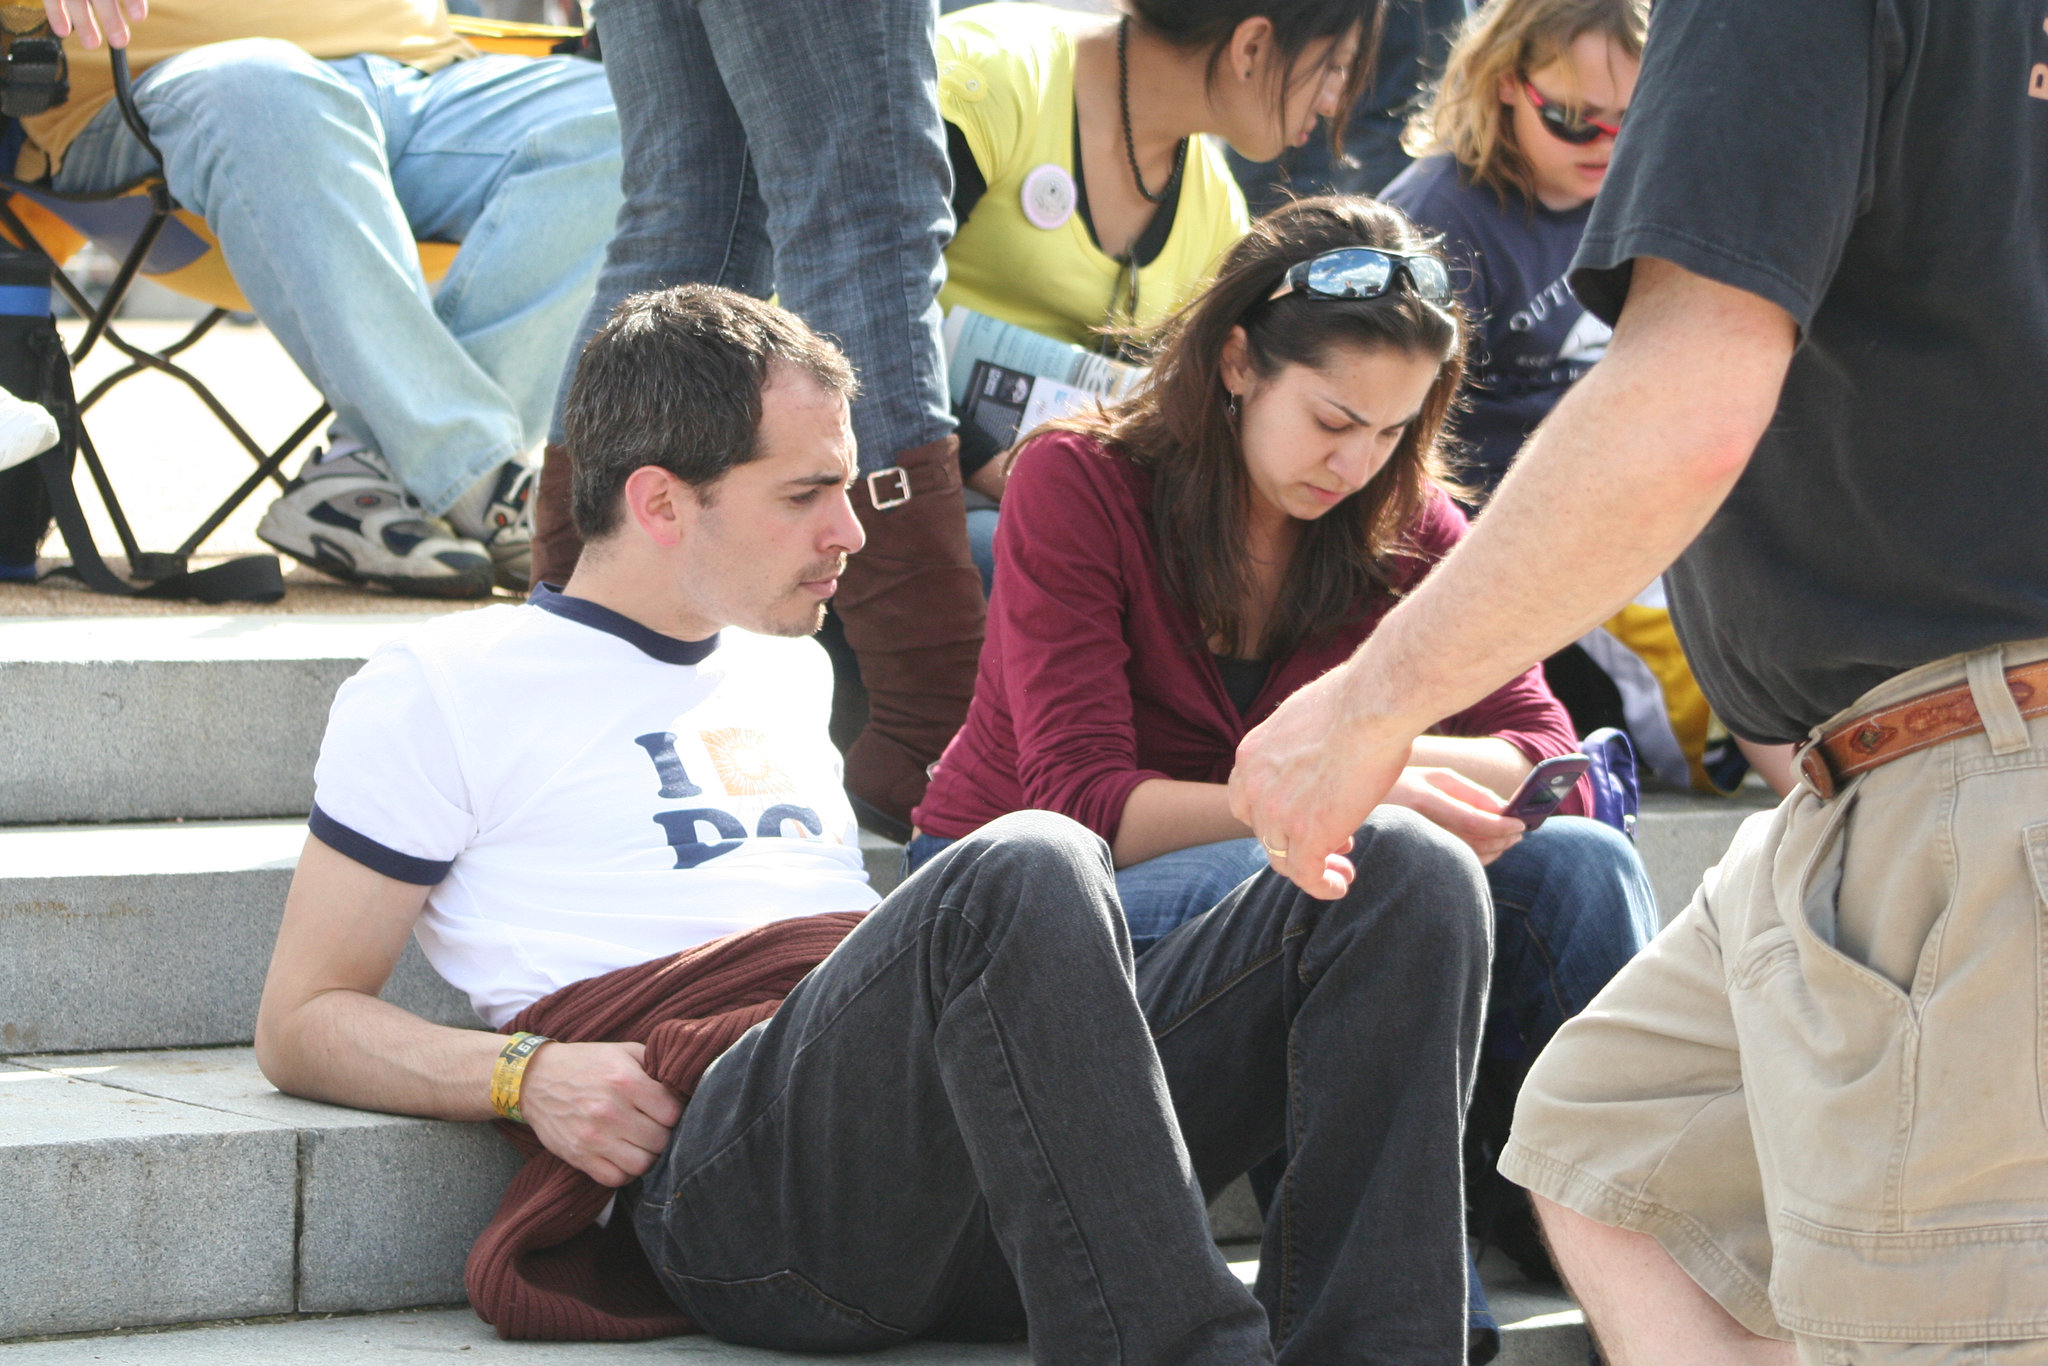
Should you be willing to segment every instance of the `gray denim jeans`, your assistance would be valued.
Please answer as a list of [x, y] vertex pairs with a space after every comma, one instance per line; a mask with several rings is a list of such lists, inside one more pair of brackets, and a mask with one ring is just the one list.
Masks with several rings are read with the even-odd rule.
[[[1357, 833], [1358, 880], [1342, 901], [1317, 902], [1268, 872], [1133, 960], [1105, 845], [1076, 824], [1043, 812], [1011, 814], [945, 850], [902, 885], [782, 1005], [711, 1065], [635, 1206], [638, 1235], [677, 1304], [715, 1337], [787, 1350], [864, 1351], [916, 1338], [1029, 1339], [1039, 1361], [1237, 1366], [1252, 1362], [1462, 1362], [1466, 1287], [1458, 1140], [1477, 1055], [1490, 952], [1488, 899], [1480, 867], [1462, 845], [1401, 808], [1385, 808]], [[1283, 1144], [1291, 1155], [1267, 1228], [1255, 1294], [1238, 1283], [1209, 1236], [1204, 1201]]]
[[[935, 0], [874, 0], [824, 5], [811, 0], [598, 0], [588, 8], [600, 36], [622, 132], [624, 206], [561, 389], [564, 396], [582, 346], [622, 299], [639, 292], [692, 282], [720, 285], [778, 301], [841, 346], [860, 375], [864, 392], [852, 411], [862, 470], [888, 469], [897, 453], [945, 438], [953, 429], [939, 336], [943, 251], [952, 236], [951, 174], [936, 96]], [[561, 436], [559, 398], [553, 439]]]

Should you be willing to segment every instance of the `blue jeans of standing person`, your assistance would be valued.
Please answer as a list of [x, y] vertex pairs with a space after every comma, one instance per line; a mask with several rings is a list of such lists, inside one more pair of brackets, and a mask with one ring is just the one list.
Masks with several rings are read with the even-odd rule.
[[[678, 1307], [714, 1337], [784, 1350], [866, 1351], [921, 1337], [1030, 1340], [1035, 1361], [1193, 1366], [1463, 1361], [1466, 1278], [1457, 1139], [1476, 1061], [1490, 947], [1484, 884], [1470, 850], [1411, 812], [1387, 807], [1356, 833], [1358, 879], [1343, 899], [1319, 902], [1272, 873], [1250, 880], [1134, 962], [1103, 841], [1066, 819], [1040, 811], [1009, 814], [942, 852], [891, 894], [781, 1005], [708, 1068], [633, 1210], [638, 1237]], [[1257, 1161], [1288, 1149], [1252, 1290], [1238, 1284], [1210, 1235], [1204, 1203]]]
[[[160, 62], [135, 80], [136, 102], [164, 159], [170, 193], [209, 223], [250, 306], [336, 411], [335, 431], [377, 451], [427, 511], [437, 515], [483, 476], [540, 444], [577, 321], [585, 310], [620, 198], [617, 120], [602, 70], [585, 59], [483, 56], [427, 73], [376, 55], [321, 62], [291, 43], [257, 38], [204, 45]], [[69, 146], [52, 187], [65, 194], [115, 189], [157, 169], [110, 101]], [[415, 240], [459, 241], [462, 249], [436, 291], [419, 270]]]
[[[898, 452], [943, 439], [953, 431], [939, 333], [944, 248], [952, 236], [950, 163], [936, 97], [934, 0], [880, 0], [827, 6], [807, 0], [597, 0], [589, 5], [618, 107], [625, 150], [625, 201], [576, 350], [627, 295], [687, 283], [720, 285], [777, 301], [840, 345], [861, 377], [862, 395], [852, 412], [862, 471], [887, 469]], [[552, 439], [561, 439], [559, 405]]]

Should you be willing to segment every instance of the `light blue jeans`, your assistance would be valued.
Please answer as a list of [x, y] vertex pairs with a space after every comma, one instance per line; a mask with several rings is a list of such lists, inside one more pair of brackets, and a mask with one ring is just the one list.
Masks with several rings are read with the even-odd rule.
[[880, 0], [828, 5], [809, 0], [598, 0], [589, 10], [600, 35], [623, 134], [625, 203], [577, 346], [595, 332], [619, 301], [634, 293], [690, 282], [721, 285], [778, 301], [842, 346], [864, 386], [852, 416], [862, 470], [888, 469], [899, 452], [942, 439], [954, 430], [944, 377], [936, 294], [945, 277], [942, 253], [952, 234], [951, 175], [936, 97], [935, 0]]
[[[375, 55], [325, 62], [282, 40], [244, 39], [201, 46], [157, 64], [137, 79], [135, 95], [178, 201], [208, 221], [250, 306], [336, 411], [335, 431], [380, 452], [423, 507], [438, 515], [482, 476], [541, 442], [578, 320], [585, 310], [620, 199], [618, 123], [601, 67], [584, 59], [483, 56], [427, 74]], [[117, 188], [156, 169], [110, 101], [70, 146], [52, 188], [70, 194]], [[460, 242], [463, 247], [437, 291], [428, 289], [417, 262], [416, 238]]]

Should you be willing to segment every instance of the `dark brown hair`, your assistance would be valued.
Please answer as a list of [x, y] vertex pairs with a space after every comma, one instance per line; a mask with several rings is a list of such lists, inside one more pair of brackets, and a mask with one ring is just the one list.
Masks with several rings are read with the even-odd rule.
[[[1296, 201], [1262, 217], [1225, 257], [1210, 288], [1166, 323], [1155, 346], [1153, 377], [1138, 393], [1111, 408], [1055, 424], [1114, 446], [1153, 472], [1152, 536], [1167, 589], [1228, 651], [1272, 658], [1359, 617], [1374, 593], [1396, 589], [1394, 561], [1436, 489], [1451, 487], [1439, 443], [1463, 374], [1464, 319], [1456, 304], [1425, 304], [1405, 284], [1374, 300], [1329, 300], [1295, 293], [1267, 302], [1291, 266], [1338, 247], [1368, 246], [1406, 253], [1431, 249], [1426, 239], [1399, 210], [1361, 197], [1326, 197]], [[1220, 371], [1225, 343], [1236, 326], [1244, 327], [1252, 371], [1267, 378], [1289, 364], [1320, 366], [1337, 347], [1433, 356], [1441, 365], [1417, 420], [1405, 431], [1388, 463], [1365, 488], [1302, 529], [1263, 640], [1245, 640], [1250, 486]]]
[[[1334, 45], [1356, 29], [1360, 42], [1341, 95], [1342, 114], [1327, 121], [1332, 152], [1342, 158], [1342, 133], [1349, 114], [1373, 74], [1384, 6], [1371, 0], [1119, 0], [1119, 8], [1135, 22], [1181, 49], [1208, 52], [1207, 83], [1213, 88], [1230, 40], [1244, 20], [1262, 16], [1272, 22], [1275, 48], [1280, 59], [1273, 67], [1275, 112], [1280, 111], [1289, 88], [1320, 76], [1337, 50]], [[1331, 55], [1311, 69], [1295, 70], [1308, 46], [1325, 39], [1332, 41]]]
[[639, 467], [658, 466], [704, 492], [734, 466], [756, 459], [763, 390], [776, 363], [790, 365], [826, 390], [851, 400], [859, 387], [845, 356], [792, 313], [730, 289], [693, 284], [627, 297], [585, 346], [564, 405], [564, 442], [573, 460], [572, 513], [585, 542], [602, 538], [619, 526], [624, 482]]

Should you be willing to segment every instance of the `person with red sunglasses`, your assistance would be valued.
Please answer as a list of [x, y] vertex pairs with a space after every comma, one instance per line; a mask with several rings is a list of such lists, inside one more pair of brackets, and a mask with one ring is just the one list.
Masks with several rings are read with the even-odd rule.
[[1462, 472], [1482, 496], [1491, 493], [1529, 432], [1603, 352], [1609, 330], [1587, 315], [1563, 285], [1634, 88], [1648, 21], [1646, 0], [1498, 0], [1475, 13], [1455, 43], [1443, 77], [1411, 124], [1406, 140], [1423, 157], [1381, 192], [1420, 225], [1442, 234], [1459, 294], [1480, 333], [1467, 383], [1470, 408], [1457, 433], [1470, 447], [1471, 466]]

